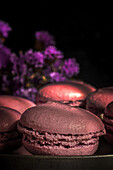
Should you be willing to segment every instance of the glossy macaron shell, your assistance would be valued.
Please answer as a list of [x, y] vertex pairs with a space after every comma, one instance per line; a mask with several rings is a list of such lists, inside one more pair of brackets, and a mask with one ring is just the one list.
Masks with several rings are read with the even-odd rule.
[[8, 95], [0, 95], [0, 106], [8, 107], [14, 109], [18, 111], [22, 114], [25, 110], [31, 107], [36, 106], [34, 105], [36, 104], [31, 101], [27, 99], [20, 97]]
[[0, 152], [4, 152], [5, 150], [5, 152], [10, 151], [18, 147], [19, 145], [20, 147], [21, 141], [21, 134], [18, 132], [17, 127], [17, 121], [20, 119], [21, 115], [19, 112], [13, 109], [5, 107], [0, 107]]
[[101, 115], [99, 114], [104, 113], [104, 111], [107, 105], [112, 101], [113, 101], [113, 87], [104, 87], [106, 88], [101, 88], [96, 91], [91, 93], [86, 99], [86, 109], [98, 115]]
[[69, 80], [68, 82], [76, 84], [74, 85], [79, 84], [77, 85], [81, 84], [84, 88], [85, 86], [87, 88], [87, 92], [91, 92], [96, 90], [96, 88], [90, 84], [87, 83], [79, 80]]
[[97, 150], [99, 141], [99, 136], [104, 135], [105, 131], [104, 126], [101, 120], [95, 115], [91, 113], [90, 112], [80, 108], [75, 108], [62, 104], [58, 102], [52, 102], [50, 101], [46, 103], [45, 104], [36, 106], [29, 109], [24, 112], [18, 124], [18, 128], [21, 133], [23, 133], [23, 144], [27, 150], [34, 154], [58, 155], [88, 155], [92, 154]]
[[81, 102], [85, 100], [87, 96], [88, 95], [92, 92], [96, 90], [94, 87], [88, 84], [81, 81], [70, 81], [66, 82], [60, 82], [46, 85], [41, 88], [36, 96], [36, 102], [37, 104], [40, 100], [44, 101], [44, 98], [47, 99], [55, 101], [74, 101], [74, 102], [78, 101], [78, 102], [74, 104], [77, 105], [81, 105]]

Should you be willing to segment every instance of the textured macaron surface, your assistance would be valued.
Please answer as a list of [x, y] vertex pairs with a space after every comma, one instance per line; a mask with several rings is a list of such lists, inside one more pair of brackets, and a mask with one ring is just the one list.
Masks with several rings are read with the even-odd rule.
[[89, 95], [86, 100], [86, 109], [93, 112], [94, 113], [99, 114], [100, 111], [100, 113], [104, 112], [105, 109], [109, 102], [110, 103], [112, 100], [113, 102], [113, 87], [104, 87], [106, 88], [101, 88], [94, 92]]
[[13, 109], [5, 107], [0, 107], [0, 132], [7, 132], [12, 131], [16, 128], [15, 123], [20, 119], [21, 115], [19, 112]]
[[55, 133], [68, 134], [85, 134], [93, 132], [96, 132], [104, 129], [104, 126], [100, 119], [95, 115], [83, 109], [77, 108], [73, 108], [64, 104], [61, 104], [57, 102], [50, 102], [50, 101], [42, 105], [39, 105], [35, 107], [33, 107], [24, 112], [20, 119], [20, 123], [26, 127], [35, 129], [39, 131], [47, 131], [51, 133]]
[[86, 96], [91, 93], [91, 92], [96, 90], [95, 88], [87, 84], [80, 81], [73, 81], [71, 82], [62, 82], [50, 84], [43, 87], [39, 90], [39, 95], [41, 95], [46, 98], [58, 101], [65, 100], [69, 100], [73, 101], [78, 100], [85, 100]]
[[[18, 128], [21, 133], [23, 133], [23, 143], [27, 149], [32, 146], [32, 147], [36, 147], [38, 151], [38, 153], [46, 153], [50, 152], [51, 149], [62, 149], [63, 153], [61, 153], [57, 152], [58, 156], [60, 153], [60, 155], [65, 153], [65, 154], [69, 155], [65, 149], [70, 149], [72, 154], [75, 152], [74, 147], [75, 149], [78, 145], [79, 150], [78, 154], [80, 154], [80, 148], [81, 146], [81, 149], [83, 144], [86, 148], [87, 151], [88, 147], [93, 145], [97, 147], [99, 139], [99, 136], [104, 135], [105, 131], [104, 126], [101, 120], [95, 115], [83, 109], [77, 108], [73, 108], [69, 106], [55, 102], [49, 102], [51, 101], [47, 102], [47, 103], [33, 107], [24, 112], [18, 124]], [[52, 154], [55, 153], [53, 150]], [[34, 153], [34, 151], [31, 152]], [[31, 148], [30, 151], [32, 150]]]
[[31, 101], [27, 99], [25, 99], [21, 97], [14, 96], [8, 95], [0, 95], [0, 106], [8, 107], [16, 110], [20, 112], [21, 113], [22, 113], [27, 109], [34, 106], [36, 105]]

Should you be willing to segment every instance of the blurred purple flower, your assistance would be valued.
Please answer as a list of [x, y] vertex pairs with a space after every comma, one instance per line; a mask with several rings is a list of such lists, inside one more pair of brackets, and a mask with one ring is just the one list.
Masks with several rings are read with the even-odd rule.
[[17, 69], [18, 58], [14, 52], [12, 55], [11, 53], [10, 60], [11, 64], [12, 62], [12, 67], [11, 72], [12, 74], [16, 74], [18, 72]]
[[26, 89], [23, 87], [22, 87], [18, 89], [13, 93], [13, 95], [23, 97], [35, 102], [35, 98], [37, 91], [37, 90], [35, 87], [31, 87]]
[[7, 78], [7, 75], [4, 74], [3, 77], [3, 83], [4, 81], [6, 85], [9, 85], [9, 82]]
[[6, 39], [8, 36], [8, 32], [12, 30], [12, 29], [9, 25], [9, 24], [5, 22], [0, 20], [0, 32], [1, 36], [5, 37]]
[[6, 74], [5, 73], [2, 77], [2, 86], [1, 87], [2, 91], [7, 91], [7, 87], [10, 86], [10, 80], [8, 80], [8, 75]]
[[[9, 93], [18, 96], [24, 97], [30, 100], [35, 101], [35, 95], [40, 87], [46, 83], [51, 82], [55, 82], [64, 81], [70, 78], [79, 73], [79, 65], [76, 60], [77, 59], [68, 58], [70, 59], [64, 59], [63, 53], [54, 46], [48, 46], [45, 50], [40, 52], [34, 51], [31, 49], [26, 52], [27, 53], [20, 52], [18, 57], [15, 53], [11, 53], [10, 50], [5, 47], [1, 44], [0, 45], [0, 62], [1, 75], [0, 73], [1, 88], [0, 90], [4, 93]], [[3, 67], [5, 69], [1, 69]], [[8, 63], [8, 67], [7, 66]]]
[[76, 60], [75, 58], [68, 58], [70, 59], [66, 59], [65, 58], [64, 63], [62, 67], [61, 72], [65, 74], [67, 77], [71, 77], [78, 74], [79, 72], [79, 65]]
[[44, 71], [42, 71], [44, 76], [48, 78], [49, 75], [52, 71], [51, 67], [49, 66], [46, 68], [42, 70]]
[[46, 48], [44, 52], [44, 56], [45, 55], [47, 59], [53, 59], [51, 60], [58, 59], [63, 59], [64, 58], [63, 54], [60, 50], [56, 50], [58, 49], [54, 46], [50, 46]]
[[64, 81], [68, 79], [61, 73], [57, 72], [51, 72], [50, 75], [51, 80], [50, 78], [51, 83], [52, 82], [54, 82], [57, 81], [55, 82]]
[[10, 58], [11, 66], [11, 73], [13, 76], [12, 80], [14, 81], [14, 84], [21, 84], [19, 83], [24, 84], [25, 78], [25, 76], [27, 72], [27, 64], [26, 66], [25, 60], [21, 54], [19, 57], [15, 55], [17, 54], [13, 53]]
[[62, 69], [60, 67], [62, 66], [63, 60], [59, 59], [60, 60], [56, 60], [56, 61], [53, 65], [54, 68], [58, 70]]
[[32, 48], [30, 51], [29, 49], [29, 51], [25, 53], [25, 61], [30, 64], [34, 66], [35, 68], [42, 67], [43, 67], [44, 63], [45, 55], [43, 53], [39, 52], [33, 52]]
[[0, 47], [0, 70], [2, 67], [6, 68], [10, 57], [11, 51], [10, 49], [1, 44]]
[[45, 48], [51, 45], [55, 45], [56, 43], [54, 39], [54, 36], [50, 35], [47, 31], [39, 31], [35, 33], [35, 36], [37, 40], [43, 44]]

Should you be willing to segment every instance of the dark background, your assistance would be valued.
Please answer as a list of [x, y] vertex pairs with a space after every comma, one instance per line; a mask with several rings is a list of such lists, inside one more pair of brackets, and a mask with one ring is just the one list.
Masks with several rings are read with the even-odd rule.
[[[21, 13], [21, 8], [19, 13], [15, 11], [13, 14], [9, 13], [6, 15], [4, 14], [0, 16], [0, 20], [4, 20], [4, 21], [9, 23], [13, 30], [10, 32], [9, 37], [4, 44], [11, 48], [14, 52], [18, 53], [19, 49], [25, 51], [33, 47], [34, 47], [35, 38], [34, 35], [36, 31], [45, 30], [54, 36], [57, 44], [56, 43], [57, 48], [63, 52], [66, 58], [71, 57], [75, 57], [80, 65], [80, 72], [77, 78], [89, 83], [98, 88], [100, 87], [111, 86], [113, 85], [112, 74], [113, 57], [112, 56], [112, 47], [111, 28], [112, 18], [111, 14], [105, 11], [103, 12], [98, 11], [86, 13], [76, 12], [72, 15], [68, 10], [66, 15], [60, 15], [55, 17], [53, 11], [49, 16], [48, 13], [42, 16], [43, 12], [38, 12], [39, 5], [34, 13], [30, 10]], [[59, 9], [57, 9], [57, 14], [59, 13]]]

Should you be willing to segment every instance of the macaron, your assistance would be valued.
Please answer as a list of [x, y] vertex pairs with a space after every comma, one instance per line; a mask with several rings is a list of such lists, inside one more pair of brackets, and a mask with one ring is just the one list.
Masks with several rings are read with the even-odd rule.
[[0, 153], [6, 152], [10, 152], [17, 148], [21, 145], [21, 140], [22, 136], [17, 129], [17, 122], [20, 118], [21, 114], [17, 111], [13, 109], [5, 107], [0, 107]]
[[36, 106], [34, 105], [36, 104], [31, 101], [27, 99], [20, 97], [8, 95], [0, 95], [0, 106], [8, 107], [18, 111], [22, 114], [25, 110], [31, 107]]
[[94, 92], [93, 92], [89, 95], [88, 96], [86, 99], [86, 109], [90, 111], [99, 116], [101, 116], [103, 114], [106, 107], [112, 100], [113, 102], [113, 87], [103, 87], [105, 88], [101, 88], [97, 90]]
[[92, 92], [96, 90], [97, 89], [88, 84], [81, 81], [68, 81], [66, 82], [59, 82], [46, 85], [39, 89], [38, 94], [36, 96], [36, 104], [42, 103], [46, 101], [46, 100], [59, 101], [66, 104], [73, 106], [85, 107], [85, 100], [88, 95]]
[[62, 104], [58, 102], [49, 101], [47, 102], [39, 105], [28, 109], [23, 113], [19, 121], [17, 126], [19, 131], [23, 134], [23, 137], [22, 142], [25, 148], [31, 153], [37, 155], [93, 155], [96, 151], [98, 149], [99, 139], [100, 136], [105, 135], [105, 130], [104, 125], [100, 118], [95, 115], [92, 113], [84, 109], [77, 107], [77, 108]]
[[105, 127], [106, 131], [106, 135], [104, 137], [107, 142], [111, 144], [113, 144], [113, 101], [111, 102], [106, 106], [103, 118], [103, 120]]
[[21, 146], [12, 152], [11, 154], [16, 155], [33, 155], [31, 153], [27, 151], [23, 145], [21, 145]]

